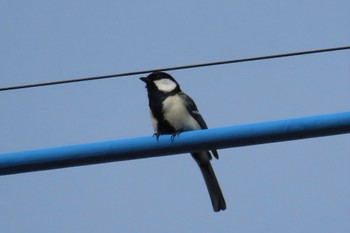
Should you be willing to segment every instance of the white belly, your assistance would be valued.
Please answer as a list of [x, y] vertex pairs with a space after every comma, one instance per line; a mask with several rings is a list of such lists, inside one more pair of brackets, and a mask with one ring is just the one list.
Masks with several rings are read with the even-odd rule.
[[197, 122], [191, 115], [188, 111], [183, 101], [179, 96], [175, 95], [167, 98], [163, 103], [163, 111], [165, 120], [167, 120], [172, 127], [179, 131], [185, 131], [196, 130], [201, 129], [200, 125]]

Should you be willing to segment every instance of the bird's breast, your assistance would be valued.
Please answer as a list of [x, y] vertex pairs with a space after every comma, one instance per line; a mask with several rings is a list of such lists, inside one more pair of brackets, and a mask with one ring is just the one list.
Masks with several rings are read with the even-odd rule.
[[163, 101], [162, 106], [163, 104], [163, 109], [164, 119], [174, 128], [178, 131], [185, 131], [196, 130], [201, 129], [200, 125], [197, 122], [191, 115], [186, 107], [186, 106], [182, 98], [177, 95], [173, 95], [175, 96], [170, 96]]

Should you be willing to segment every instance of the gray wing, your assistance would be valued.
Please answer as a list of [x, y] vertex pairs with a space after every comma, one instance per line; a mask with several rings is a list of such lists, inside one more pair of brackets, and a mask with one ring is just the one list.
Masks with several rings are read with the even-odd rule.
[[200, 125], [201, 129], [206, 129], [208, 128], [204, 120], [199, 112], [197, 107], [195, 103], [192, 98], [185, 94], [186, 93], [181, 92], [180, 94], [179, 92], [179, 96], [183, 99], [185, 104], [188, 111], [191, 115], [198, 123]]
[[[184, 101], [186, 103], [186, 107], [188, 111], [191, 115], [198, 123], [200, 125], [201, 129], [208, 129], [208, 128], [203, 118], [199, 112], [197, 107], [195, 103], [191, 97], [186, 94], [182, 92], [179, 95]], [[211, 150], [212, 153], [217, 160], [219, 158], [218, 154], [216, 150]]]

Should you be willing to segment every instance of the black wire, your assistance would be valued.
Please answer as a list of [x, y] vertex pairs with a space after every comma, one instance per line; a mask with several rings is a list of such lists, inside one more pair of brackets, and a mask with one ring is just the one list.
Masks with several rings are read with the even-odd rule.
[[206, 63], [197, 64], [181, 66], [172, 67], [157, 69], [146, 70], [140, 71], [123, 73], [108, 75], [98, 76], [68, 80], [56, 81], [42, 83], [14, 86], [0, 88], [0, 91], [4, 91], [11, 90], [29, 88], [62, 84], [95, 80], [111, 78], [125, 76], [137, 75], [149, 73], [157, 71], [167, 71], [185, 69], [195, 68], [207, 66], [223, 65], [224, 64], [245, 62], [270, 59], [286, 57], [303, 55], [319, 53], [335, 51], [344, 50], [350, 49], [350, 46], [345, 46], [343, 47], [339, 47], [322, 49], [305, 51], [273, 55], [264, 56], [248, 58], [239, 59], [222, 61]]

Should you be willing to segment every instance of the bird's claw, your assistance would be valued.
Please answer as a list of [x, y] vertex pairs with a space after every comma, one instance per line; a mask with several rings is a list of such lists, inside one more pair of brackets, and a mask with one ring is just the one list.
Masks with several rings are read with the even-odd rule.
[[180, 131], [173, 133], [171, 136], [171, 141], [174, 142], [175, 137], [178, 137], [180, 135], [181, 131]]
[[154, 133], [153, 136], [154, 137], [156, 137], [157, 142], [159, 142], [159, 138], [161, 134], [157, 132], [158, 133]]
[[[182, 131], [180, 131], [173, 133], [171, 136], [171, 141], [174, 142], [175, 137], [178, 137]], [[159, 137], [163, 134], [156, 132], [158, 133], [154, 133], [153, 136], [153, 137], [157, 137], [156, 138], [159, 143]]]

